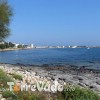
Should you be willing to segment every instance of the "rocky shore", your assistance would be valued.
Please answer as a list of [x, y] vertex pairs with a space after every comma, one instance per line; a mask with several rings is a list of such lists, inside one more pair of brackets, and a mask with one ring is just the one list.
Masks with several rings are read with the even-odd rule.
[[6, 49], [0, 49], [0, 52], [7, 51], [12, 51], [21, 50], [25, 50], [34, 49], [32, 48], [8, 48]]
[[[48, 65], [36, 66], [37, 65], [30, 66], [26, 65], [28, 66], [26, 66], [19, 64], [14, 65], [10, 64], [0, 64], [0, 69], [2, 69], [10, 76], [12, 75], [10, 74], [16, 73], [22, 75], [23, 79], [23, 83], [27, 81], [28, 83], [32, 83], [36, 82], [34, 81], [35, 79], [40, 80], [46, 82], [48, 82], [48, 84], [52, 84], [56, 78], [56, 80], [57, 80], [60, 85], [62, 81], [65, 85], [67, 83], [78, 86], [85, 88], [88, 88], [94, 91], [100, 95], [100, 70], [96, 70], [90, 69], [85, 68], [84, 66], [79, 68], [80, 67], [68, 65], [65, 66], [61, 65]], [[21, 82], [18, 80], [17, 80], [13, 79], [17, 82]]]
[[0, 49], [0, 53], [2, 51], [9, 51], [18, 50], [22, 50], [22, 48], [9, 48], [5, 49]]

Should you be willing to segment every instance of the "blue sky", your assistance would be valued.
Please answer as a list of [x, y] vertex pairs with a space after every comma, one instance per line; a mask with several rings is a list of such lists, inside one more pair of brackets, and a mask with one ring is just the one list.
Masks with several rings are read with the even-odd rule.
[[9, 2], [13, 8], [14, 14], [14, 18], [13, 16], [11, 24], [10, 26], [12, 35], [7, 39], [9, 41], [26, 44], [33, 43], [36, 45], [100, 45], [100, 0], [9, 0]]

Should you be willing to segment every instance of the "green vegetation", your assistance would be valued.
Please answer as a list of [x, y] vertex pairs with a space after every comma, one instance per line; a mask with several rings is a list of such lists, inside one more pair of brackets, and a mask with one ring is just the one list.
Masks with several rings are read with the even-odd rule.
[[40, 93], [31, 93], [25, 92], [21, 92], [16, 95], [18, 95], [18, 99], [21, 100], [48, 100], [44, 98], [46, 97], [42, 94]]
[[12, 77], [19, 80], [22, 80], [22, 76], [18, 74], [14, 73], [13, 75], [12, 73]]
[[39, 93], [35, 93], [23, 92], [25, 91], [17, 93], [7, 91], [6, 93], [6, 90], [3, 94], [3, 97], [6, 98], [12, 98], [9, 100], [49, 100], [47, 99], [46, 98], [43, 94]]
[[67, 99], [68, 100], [100, 100], [100, 96], [99, 96], [95, 93], [92, 91], [91, 90], [82, 88], [82, 89], [78, 87], [77, 88], [76, 86], [75, 91], [63, 91], [63, 94], [62, 92], [63, 97]]
[[76, 86], [75, 91], [64, 91], [61, 93], [59, 92], [54, 94], [37, 92], [38, 91], [31, 93], [25, 92], [21, 92], [17, 94], [19, 99], [20, 100], [48, 100], [48, 94], [50, 94], [50, 100], [100, 100], [100, 96], [99, 96], [90, 90], [77, 87]]
[[2, 44], [1, 42], [3, 42], [5, 38], [9, 36], [10, 34], [9, 23], [10, 25], [11, 18], [13, 15], [12, 9], [8, 2], [8, 0], [0, 0], [0, 49], [4, 49], [12, 47], [14, 47], [14, 44], [10, 43], [12, 42], [6, 43], [6, 42]]
[[10, 43], [5, 42], [4, 44], [0, 44], [0, 49], [2, 49], [13, 48], [15, 45], [13, 43], [9, 42]]
[[18, 97], [14, 94], [15, 93], [8, 91], [4, 91], [6, 92], [2, 92], [4, 93], [2, 94], [4, 98], [10, 98], [14, 99]]
[[7, 76], [7, 75], [4, 71], [0, 69], [0, 87], [6, 86], [5, 87], [7, 86], [7, 82], [11, 82], [13, 80], [11, 78]]
[[18, 45], [18, 48], [24, 48], [24, 46], [22, 45]]
[[10, 31], [9, 26], [11, 20], [12, 14], [13, 16], [12, 9], [8, 3], [7, 0], [0, 0], [0, 42], [4, 40], [4, 39], [10, 35]]

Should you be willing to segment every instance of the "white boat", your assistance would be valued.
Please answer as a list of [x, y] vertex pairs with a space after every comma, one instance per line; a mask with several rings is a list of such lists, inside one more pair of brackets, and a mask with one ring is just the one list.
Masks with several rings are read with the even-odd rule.
[[86, 49], [91, 49], [89, 47]]

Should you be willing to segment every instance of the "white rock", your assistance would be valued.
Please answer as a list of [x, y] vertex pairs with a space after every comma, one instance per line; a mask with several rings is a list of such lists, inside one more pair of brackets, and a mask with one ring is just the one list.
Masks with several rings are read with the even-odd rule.
[[0, 66], [0, 69], [4, 70], [4, 66]]
[[2, 94], [0, 94], [0, 99], [1, 100], [1, 98], [3, 98]]
[[8, 100], [6, 98], [2, 98], [1, 100]]

